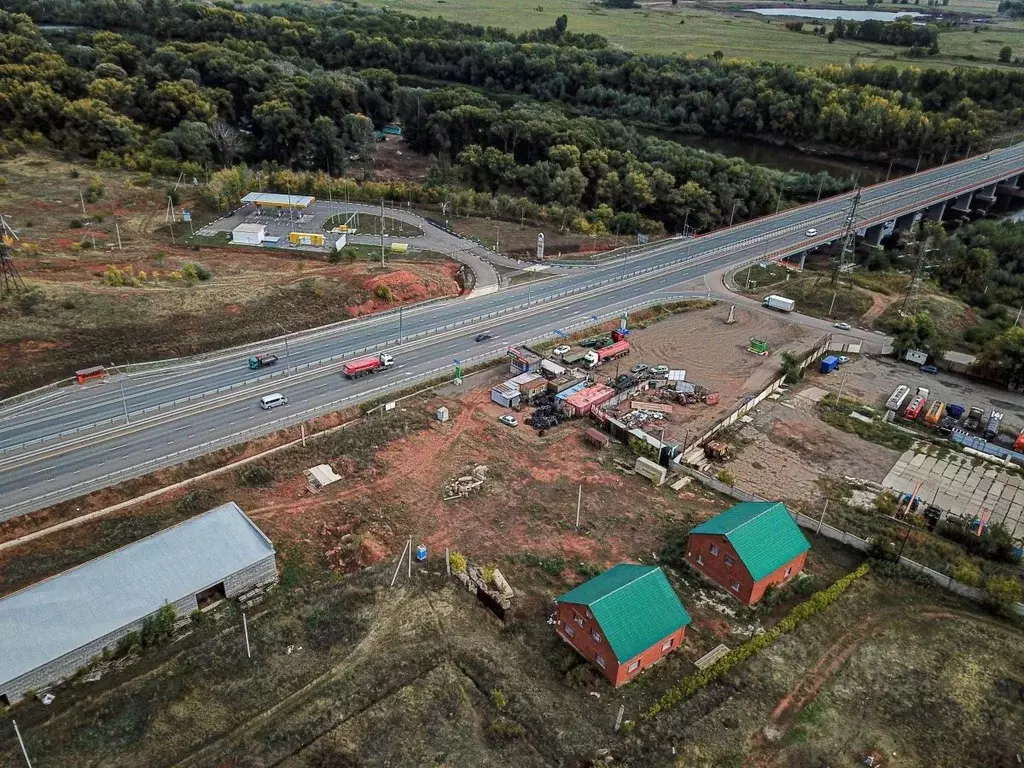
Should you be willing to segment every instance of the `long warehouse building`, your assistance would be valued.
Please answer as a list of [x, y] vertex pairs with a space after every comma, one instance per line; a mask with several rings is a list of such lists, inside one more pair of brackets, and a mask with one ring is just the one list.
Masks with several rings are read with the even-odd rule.
[[232, 598], [277, 580], [274, 545], [234, 502], [228, 503], [0, 599], [0, 704], [12, 704], [22, 699], [27, 691], [38, 690], [67, 678], [130, 632], [141, 630], [144, 620], [169, 603], [180, 617], [188, 617], [200, 606], [221, 598]]

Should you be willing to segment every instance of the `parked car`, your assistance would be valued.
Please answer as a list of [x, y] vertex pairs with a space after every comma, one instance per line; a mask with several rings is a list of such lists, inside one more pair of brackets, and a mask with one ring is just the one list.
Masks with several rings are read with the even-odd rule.
[[505, 414], [499, 417], [499, 422], [508, 426], [513, 427], [518, 427], [518, 420], [513, 416]]
[[923, 373], [930, 374], [934, 375], [938, 373], [938, 368], [934, 365], [922, 365], [919, 370]]
[[649, 369], [651, 374], [655, 376], [662, 376], [668, 373], [669, 369], [667, 365], [657, 365]]
[[817, 235], [817, 230], [814, 228], [810, 228], [806, 230], [805, 235], [809, 237]]
[[645, 372], [650, 368], [647, 364], [640, 363], [633, 366], [629, 371], [634, 374], [639, 374]]
[[839, 356], [838, 359], [838, 364], [842, 364], [850, 362], [850, 358], [847, 356]]
[[489, 340], [493, 338], [491, 334], [487, 333], [482, 333], [477, 335], [476, 335], [474, 340], [477, 342], [481, 342]]
[[844, 322], [838, 322], [834, 323], [833, 327], [837, 329], [846, 331], [851, 330], [851, 324]]
[[568, 345], [561, 345], [553, 348], [553, 354], [559, 356], [565, 355], [570, 351], [571, 347]]

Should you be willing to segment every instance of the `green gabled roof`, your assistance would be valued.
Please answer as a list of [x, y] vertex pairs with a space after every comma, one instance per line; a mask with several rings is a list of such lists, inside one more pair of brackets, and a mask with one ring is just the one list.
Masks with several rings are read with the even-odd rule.
[[659, 567], [621, 563], [558, 598], [557, 602], [578, 604], [587, 606], [599, 624], [619, 662], [628, 661], [680, 628], [690, 623], [691, 619], [662, 571]]
[[691, 530], [691, 534], [718, 534], [726, 537], [755, 581], [762, 579], [800, 554], [810, 549], [810, 544], [782, 502], [747, 502], [738, 504]]

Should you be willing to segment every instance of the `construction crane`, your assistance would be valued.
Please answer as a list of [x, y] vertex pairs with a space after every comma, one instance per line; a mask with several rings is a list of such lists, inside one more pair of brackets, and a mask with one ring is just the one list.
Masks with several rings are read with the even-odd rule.
[[6, 295], [18, 291], [25, 290], [25, 285], [17, 271], [11, 256], [11, 249], [18, 238], [4, 216], [0, 213], [0, 293]]

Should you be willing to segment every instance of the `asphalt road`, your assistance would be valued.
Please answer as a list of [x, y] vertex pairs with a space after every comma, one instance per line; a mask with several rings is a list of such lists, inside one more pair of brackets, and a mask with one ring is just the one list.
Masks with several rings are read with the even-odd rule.
[[[86, 388], [68, 388], [0, 411], [0, 520], [16, 516], [132, 476], [137, 476], [245, 437], [230, 437], [246, 429], [253, 436], [305, 419], [302, 412], [335, 404], [344, 397], [350, 405], [384, 384], [399, 387], [459, 359], [475, 357], [533, 337], [555, 335], [558, 330], [653, 299], [683, 283], [749, 261], [783, 256], [829, 242], [840, 234], [851, 207], [852, 193], [719, 231], [697, 239], [672, 240], [609, 265], [575, 269], [552, 279], [457, 301], [438, 302], [297, 335], [255, 347], [236, 350]], [[857, 212], [859, 229], [1024, 171], [1024, 144], [992, 152], [988, 160], [976, 158], [864, 189]], [[396, 369], [357, 381], [348, 381], [339, 373], [340, 361], [379, 345], [387, 345], [397, 359]], [[251, 351], [273, 351], [282, 358], [276, 369], [250, 372], [245, 363]], [[289, 405], [266, 413], [257, 406], [261, 395], [279, 391], [289, 396]], [[477, 345], [472, 337], [483, 330], [495, 335], [492, 341]]]

